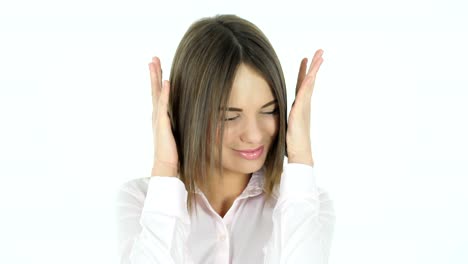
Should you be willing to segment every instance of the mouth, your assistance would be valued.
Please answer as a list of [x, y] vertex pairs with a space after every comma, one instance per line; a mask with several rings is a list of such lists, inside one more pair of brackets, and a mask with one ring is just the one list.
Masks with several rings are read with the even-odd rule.
[[260, 147], [255, 149], [239, 150], [235, 150], [241, 157], [246, 159], [249, 160], [255, 160], [259, 158], [263, 152], [264, 150], [264, 146], [262, 146]]

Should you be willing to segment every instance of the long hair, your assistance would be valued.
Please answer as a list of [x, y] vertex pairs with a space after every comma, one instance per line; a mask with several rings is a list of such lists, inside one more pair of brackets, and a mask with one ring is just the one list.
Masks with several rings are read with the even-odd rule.
[[[279, 183], [283, 167], [284, 156], [286, 156], [287, 98], [286, 87], [283, 72], [277, 56], [270, 42], [260, 29], [252, 23], [235, 15], [218, 15], [213, 17], [203, 18], [193, 23], [184, 35], [176, 51], [173, 61], [170, 74], [170, 80], [171, 89], [168, 108], [179, 157], [179, 178], [183, 181], [188, 192], [187, 204], [189, 212], [192, 212], [196, 184], [202, 184], [206, 187], [208, 181], [214, 174], [214, 152], [218, 151], [219, 163], [217, 167], [222, 168], [222, 136], [224, 132], [224, 122], [225, 110], [231, 91], [234, 78], [239, 65], [245, 63], [260, 73], [269, 85], [272, 92], [278, 103], [279, 119], [279, 130], [265, 159], [264, 188], [267, 199], [271, 197], [274, 189]], [[216, 145], [216, 141], [219, 137], [221, 142]]]

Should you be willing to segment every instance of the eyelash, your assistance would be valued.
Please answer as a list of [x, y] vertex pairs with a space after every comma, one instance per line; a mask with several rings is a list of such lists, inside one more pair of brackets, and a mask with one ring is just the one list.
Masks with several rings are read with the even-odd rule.
[[[276, 108], [272, 111], [270, 112], [266, 112], [262, 114], [274, 115], [278, 113], [278, 108]], [[229, 118], [224, 119], [224, 121], [233, 121], [239, 117], [240, 116], [235, 116], [237, 117]]]

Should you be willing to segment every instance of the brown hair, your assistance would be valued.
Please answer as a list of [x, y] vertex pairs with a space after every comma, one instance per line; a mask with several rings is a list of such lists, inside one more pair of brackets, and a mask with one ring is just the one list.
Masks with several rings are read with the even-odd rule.
[[[195, 184], [201, 183], [206, 185], [208, 180], [214, 175], [214, 157], [215, 145], [218, 135], [221, 141], [218, 145], [219, 161], [218, 168], [222, 168], [222, 136], [224, 132], [224, 122], [225, 110], [231, 91], [234, 78], [239, 65], [245, 63], [260, 73], [269, 85], [278, 104], [279, 118], [279, 130], [265, 161], [265, 174], [264, 189], [267, 199], [271, 197], [274, 189], [278, 184], [283, 170], [284, 155], [286, 157], [287, 99], [285, 81], [279, 60], [270, 42], [260, 29], [250, 22], [235, 15], [218, 15], [213, 17], [203, 18], [192, 24], [183, 37], [175, 53], [170, 74], [170, 80], [171, 90], [168, 108], [179, 157], [179, 178], [183, 181], [188, 192], [187, 206], [190, 213], [193, 207], [192, 203], [195, 198]], [[221, 126], [219, 135], [217, 128]]]

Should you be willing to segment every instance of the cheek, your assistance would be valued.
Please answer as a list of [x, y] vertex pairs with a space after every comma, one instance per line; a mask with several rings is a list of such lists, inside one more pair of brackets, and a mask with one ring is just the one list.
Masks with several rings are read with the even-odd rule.
[[[222, 146], [223, 149], [228, 148], [232, 145], [235, 140], [235, 130], [227, 128], [229, 127], [225, 125], [224, 129], [224, 133], [222, 136], [223, 145]], [[221, 131], [220, 127], [217, 131], [215, 141], [217, 146], [219, 146], [221, 142]]]
[[269, 136], [273, 138], [278, 134], [279, 128], [279, 119], [277, 118], [273, 118], [275, 119], [269, 120], [269, 121], [265, 123], [265, 131]]
[[229, 129], [226, 125], [223, 136], [223, 146], [229, 146], [232, 142], [235, 134], [233, 129]]

